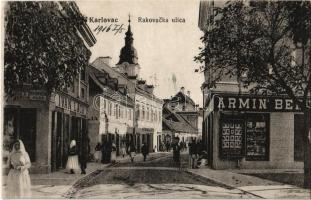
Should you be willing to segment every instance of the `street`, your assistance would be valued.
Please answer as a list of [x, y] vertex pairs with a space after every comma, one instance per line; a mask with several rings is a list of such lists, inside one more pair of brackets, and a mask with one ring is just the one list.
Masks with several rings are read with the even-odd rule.
[[187, 154], [182, 154], [182, 168], [181, 170], [174, 167], [171, 155], [144, 162], [140, 160], [133, 163], [129, 162], [115, 164], [103, 169], [95, 171], [88, 176], [78, 181], [64, 196], [67, 198], [186, 198], [256, 198], [256, 197], [236, 189], [232, 189], [214, 182], [210, 180], [197, 178], [183, 169], [187, 166]]

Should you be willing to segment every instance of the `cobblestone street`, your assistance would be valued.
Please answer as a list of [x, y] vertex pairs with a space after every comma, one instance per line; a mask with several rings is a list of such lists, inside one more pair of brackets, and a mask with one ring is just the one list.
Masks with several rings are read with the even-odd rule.
[[182, 168], [181, 170], [174, 167], [171, 155], [145, 162], [141, 161], [135, 162], [118, 163], [102, 170], [98, 170], [91, 174], [86, 178], [79, 181], [66, 193], [65, 197], [70, 198], [183, 198], [187, 196], [187, 198], [256, 198], [255, 196], [248, 194], [236, 189], [230, 188], [207, 179], [199, 178], [184, 170], [187, 165], [187, 154], [182, 154]]

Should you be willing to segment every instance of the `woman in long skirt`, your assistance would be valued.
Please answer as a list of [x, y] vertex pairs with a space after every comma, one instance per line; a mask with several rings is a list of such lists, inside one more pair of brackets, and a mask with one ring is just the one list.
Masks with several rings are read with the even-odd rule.
[[10, 154], [8, 158], [8, 164], [10, 168], [10, 170], [8, 175], [7, 186], [7, 198], [30, 198], [31, 196], [31, 183], [28, 169], [31, 167], [31, 162], [28, 154], [25, 149], [25, 147], [22, 141], [18, 140], [13, 146], [12, 152]]
[[80, 168], [78, 158], [78, 154], [76, 146], [76, 141], [74, 140], [72, 140], [70, 144], [68, 160], [67, 162], [66, 169], [70, 171], [71, 174], [74, 174], [76, 169], [76, 171], [80, 170]]
[[115, 163], [116, 161], [116, 152], [117, 148], [116, 150], [116, 145], [113, 140], [112, 144], [111, 159], [111, 163]]

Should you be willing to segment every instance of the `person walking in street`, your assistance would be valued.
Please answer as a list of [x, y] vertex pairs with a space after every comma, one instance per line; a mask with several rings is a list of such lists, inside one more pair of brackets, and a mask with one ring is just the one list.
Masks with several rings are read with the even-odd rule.
[[117, 151], [116, 145], [114, 141], [114, 139], [111, 144], [111, 157], [110, 161], [111, 159], [111, 163], [115, 163], [116, 161], [116, 149]]
[[74, 174], [75, 173], [74, 170], [78, 170], [80, 169], [78, 159], [78, 153], [76, 145], [76, 141], [74, 140], [72, 140], [69, 147], [67, 164], [66, 165], [66, 169], [70, 171], [71, 174]]
[[132, 162], [134, 162], [134, 158], [136, 149], [133, 142], [131, 141], [129, 145], [128, 150], [131, 161]]
[[195, 163], [197, 154], [197, 145], [195, 139], [193, 139], [191, 143], [189, 145], [189, 167], [190, 169], [194, 169], [196, 167]]
[[81, 174], [86, 174], [87, 163], [89, 156], [90, 148], [89, 143], [89, 139], [88, 137], [86, 138], [85, 139], [81, 141], [81, 149], [79, 157], [81, 172]]
[[173, 146], [173, 157], [174, 163], [177, 169], [178, 167], [179, 171], [181, 168], [180, 155], [181, 147], [179, 143], [179, 138], [177, 137], [175, 137], [175, 140]]
[[123, 159], [125, 157], [126, 153], [126, 146], [125, 141], [122, 141], [121, 148], [121, 152]]
[[106, 153], [107, 155], [108, 142], [106, 141], [104, 141], [101, 147], [102, 156], [102, 160], [101, 158], [103, 164], [109, 163], [107, 161], [107, 157]]
[[107, 163], [111, 163], [111, 159], [112, 147], [112, 141], [108, 141], [107, 143], [106, 150], [106, 161]]
[[22, 141], [18, 139], [18, 141], [14, 143], [13, 148], [10, 154], [9, 155], [7, 163], [10, 169], [7, 180], [7, 186], [6, 193], [7, 191], [6, 197], [9, 198], [30, 198], [31, 196], [31, 183], [28, 169], [31, 167], [31, 162], [28, 154], [25, 149], [25, 147]]
[[144, 142], [141, 148], [141, 151], [143, 155], [143, 159], [145, 163], [147, 156], [149, 152], [148, 149], [148, 147]]
[[95, 148], [94, 159], [96, 163], [99, 162], [100, 162], [101, 158], [101, 143], [97, 143], [97, 144]]
[[166, 151], [169, 152], [170, 150], [170, 144], [168, 140], [166, 143]]

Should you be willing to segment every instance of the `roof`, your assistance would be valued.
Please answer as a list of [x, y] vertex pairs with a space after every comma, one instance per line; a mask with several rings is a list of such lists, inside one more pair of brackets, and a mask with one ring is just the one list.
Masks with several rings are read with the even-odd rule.
[[195, 104], [193, 100], [187, 95], [183, 94], [185, 93], [179, 92], [169, 101], [175, 101], [184, 103], [185, 102], [193, 105], [194, 107], [195, 105]]
[[[110, 99], [115, 101], [119, 101], [119, 102], [127, 105], [128, 106], [134, 107], [134, 102], [130, 97], [125, 95], [118, 91], [114, 90], [109, 87], [98, 78], [105, 73], [101, 72], [101, 74], [97, 73], [99, 72], [94, 72], [99, 70], [91, 66], [89, 74], [90, 77], [94, 82], [97, 85], [104, 91], [103, 94], [106, 97]], [[92, 67], [94, 69], [91, 69]]]
[[177, 113], [174, 112], [169, 109], [168, 107], [164, 106], [163, 111], [163, 117], [162, 121], [163, 125], [163, 130], [168, 129], [173, 132], [192, 133], [197, 133], [198, 131], [197, 129], [192, 126], [190, 122]]

